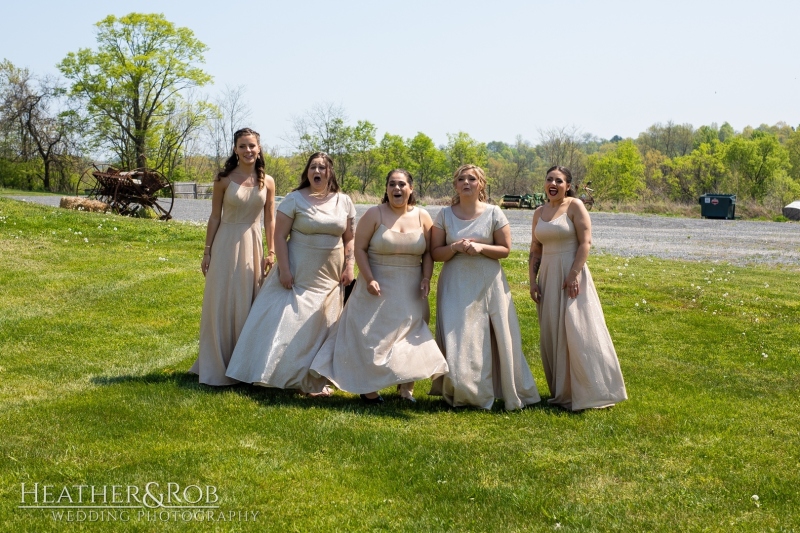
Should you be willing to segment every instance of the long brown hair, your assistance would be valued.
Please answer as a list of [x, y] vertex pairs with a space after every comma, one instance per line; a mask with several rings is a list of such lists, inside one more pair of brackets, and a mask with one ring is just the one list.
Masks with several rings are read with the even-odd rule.
[[308, 176], [309, 167], [314, 159], [321, 158], [325, 160], [328, 167], [329, 176], [328, 185], [328, 191], [336, 193], [340, 190], [336, 177], [333, 165], [333, 160], [326, 152], [314, 152], [309, 158], [302, 173], [299, 186], [294, 189], [296, 191], [305, 188], [310, 187], [310, 182]]
[[234, 134], [232, 154], [225, 162], [222, 170], [217, 175], [215, 180], [219, 180], [224, 177], [228, 177], [231, 172], [238, 167], [238, 156], [235, 152], [236, 144], [241, 137], [251, 135], [255, 137], [259, 148], [259, 152], [256, 158], [255, 167], [259, 191], [264, 187], [265, 175], [265, 161], [263, 157], [263, 152], [260, 143], [260, 134], [249, 128], [243, 128], [238, 130]]
[[[455, 172], [453, 176], [453, 186], [456, 187], [457, 180], [463, 172], [470, 170], [474, 171], [480, 185], [479, 197], [478, 198], [480, 202], [487, 202], [487, 193], [486, 195], [487, 181], [483, 169], [476, 165], [470, 164], [466, 164], [459, 167]], [[451, 205], [456, 205], [460, 203], [460, 198], [457, 192], [451, 200]]]

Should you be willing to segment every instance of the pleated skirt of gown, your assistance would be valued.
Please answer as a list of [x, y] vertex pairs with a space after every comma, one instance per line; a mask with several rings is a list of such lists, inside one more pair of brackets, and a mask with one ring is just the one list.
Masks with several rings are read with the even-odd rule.
[[368, 293], [366, 281], [360, 276], [336, 327], [317, 355], [311, 368], [312, 374], [326, 377], [338, 388], [354, 394], [368, 393], [395, 385], [441, 376], [448, 371], [448, 366], [428, 327], [429, 309], [427, 300], [422, 298], [419, 289], [422, 277], [419, 256], [370, 254], [369, 259], [373, 277], [380, 284], [381, 296]]
[[542, 221], [535, 230], [537, 237], [543, 245], [543, 254], [539, 272], [539, 284], [542, 289], [542, 300], [537, 306], [540, 328], [540, 344], [542, 361], [551, 396], [548, 403], [575, 411], [590, 408], [604, 408], [628, 398], [617, 355], [605, 322], [603, 310], [588, 266], [584, 265], [579, 277], [579, 296], [570, 299], [562, 286], [572, 267], [577, 249], [577, 239], [564, 238], [561, 242], [549, 240], [548, 234], [574, 235], [574, 228], [567, 215], [551, 222]]
[[293, 289], [285, 289], [279, 282], [278, 268], [273, 268], [267, 277], [252, 307], [228, 366], [227, 376], [237, 380], [268, 387], [299, 390], [306, 393], [320, 392], [327, 383], [326, 379], [309, 375], [309, 367], [339, 317], [342, 307], [342, 294], [340, 279], [345, 262], [341, 237], [319, 234], [306, 235], [292, 230], [288, 245], [290, 267], [294, 278]]
[[474, 406], [490, 410], [496, 398], [503, 398], [505, 410], [514, 410], [541, 401], [535, 382], [523, 353], [519, 323], [507, 281], [499, 261], [483, 256], [472, 256], [458, 254], [444, 264], [438, 281], [437, 298], [436, 341], [446, 358], [449, 368], [448, 374], [434, 380], [429, 394], [440, 395], [452, 406]]
[[213, 239], [209, 268], [206, 275], [201, 317], [198, 358], [188, 372], [199, 375], [199, 383], [221, 387], [238, 382], [225, 375], [230, 359], [254, 301], [258, 295], [261, 279], [261, 265], [263, 254], [262, 234], [260, 229], [261, 215], [266, 198], [266, 191], [248, 187], [241, 187], [233, 181], [225, 191], [222, 220]]

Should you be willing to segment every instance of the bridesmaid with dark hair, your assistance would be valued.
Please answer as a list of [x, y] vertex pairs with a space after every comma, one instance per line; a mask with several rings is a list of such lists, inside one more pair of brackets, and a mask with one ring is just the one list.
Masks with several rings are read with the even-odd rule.
[[[265, 174], [259, 134], [252, 129], [244, 128], [235, 132], [233, 152], [213, 182], [212, 210], [208, 221], [204, 253], [200, 268], [206, 279], [201, 317], [199, 355], [189, 372], [198, 374], [200, 383], [218, 386], [236, 384], [236, 380], [226, 377], [225, 373], [233, 351], [264, 277], [274, 263], [274, 250], [273, 245], [275, 184], [273, 178]], [[268, 250], [264, 256], [260, 224], [262, 214]]]
[[434, 263], [429, 253], [432, 219], [426, 210], [417, 207], [413, 189], [413, 177], [402, 168], [388, 172], [383, 203], [369, 209], [359, 220], [355, 240], [355, 256], [359, 269], [359, 279], [334, 332], [316, 356], [311, 368], [313, 374], [327, 378], [340, 389], [357, 394], [367, 403], [382, 403], [378, 390], [396, 385], [400, 399], [414, 403], [413, 390], [415, 381], [439, 376], [447, 373], [447, 364], [428, 327], [429, 312], [428, 296]]
[[251, 310], [229, 364], [227, 374], [230, 378], [267, 387], [298, 390], [303, 393], [327, 396], [331, 394], [326, 379], [309, 375], [309, 366], [341, 314], [343, 294], [342, 286], [350, 283], [354, 275], [353, 247], [355, 208], [350, 198], [339, 191], [332, 159], [322, 151], [310, 156], [301, 177], [300, 185], [283, 199], [277, 209], [275, 228], [275, 247], [278, 265], [267, 278]]
[[547, 170], [545, 181], [545, 193], [549, 202], [534, 211], [529, 261], [530, 296], [537, 304], [540, 329], [540, 348], [545, 374], [551, 394], [550, 403], [572, 411], [608, 407], [627, 399], [627, 393], [616, 352], [605, 322], [601, 304], [587, 264], [591, 243], [591, 221], [588, 211], [573, 191], [571, 171], [563, 166], [554, 166]]

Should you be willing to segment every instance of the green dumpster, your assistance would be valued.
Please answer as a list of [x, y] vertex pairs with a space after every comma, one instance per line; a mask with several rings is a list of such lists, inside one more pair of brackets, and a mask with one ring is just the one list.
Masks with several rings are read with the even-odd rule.
[[705, 194], [699, 197], [699, 201], [701, 208], [701, 215], [703, 218], [716, 219], [734, 219], [735, 215], [736, 195], [732, 194]]

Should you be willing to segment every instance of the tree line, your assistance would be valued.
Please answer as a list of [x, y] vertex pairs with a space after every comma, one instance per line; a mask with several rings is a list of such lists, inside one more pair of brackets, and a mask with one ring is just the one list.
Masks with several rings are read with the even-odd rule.
[[[557, 164], [571, 168], [577, 186], [591, 180], [598, 199], [624, 202], [641, 199], [694, 203], [702, 193], [730, 193], [777, 209], [800, 196], [800, 130], [782, 122], [735, 131], [729, 123], [694, 126], [670, 122], [654, 124], [634, 138], [602, 139], [573, 127], [538, 129], [536, 144], [519, 135], [511, 142], [480, 142], [465, 132], [448, 134], [446, 143], [438, 145], [422, 131], [410, 138], [388, 133], [378, 138], [376, 125], [367, 120], [350, 121], [344, 107], [321, 102], [295, 118], [285, 140], [292, 148], [289, 155], [264, 146], [268, 172], [275, 177], [279, 194], [293, 189], [308, 153], [324, 151], [332, 155], [343, 190], [382, 195], [384, 175], [393, 168], [406, 168], [414, 175], [416, 190], [423, 196], [450, 196], [452, 171], [465, 162], [485, 167], [493, 197], [541, 191], [545, 169]], [[81, 172], [97, 154], [120, 168], [156, 168], [173, 181], [209, 181], [229, 154], [234, 130], [252, 125], [244, 87], [227, 87], [213, 99], [199, 93], [213, 78], [201, 68], [207, 48], [188, 28], [177, 27], [161, 15], [132, 13], [122, 17], [109, 16], [96, 24], [97, 47], [69, 53], [58, 65], [62, 78], [40, 77], [5, 60], [0, 64], [0, 186], [66, 192], [72, 189]]]

